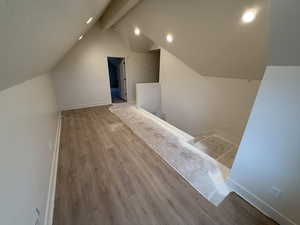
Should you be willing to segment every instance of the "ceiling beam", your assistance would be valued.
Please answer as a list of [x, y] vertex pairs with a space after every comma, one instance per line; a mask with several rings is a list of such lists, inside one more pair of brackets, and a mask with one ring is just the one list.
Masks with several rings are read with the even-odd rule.
[[101, 28], [104, 29], [109, 29], [123, 17], [133, 8], [139, 3], [143, 0], [112, 0], [102, 17], [100, 18], [99, 23]]

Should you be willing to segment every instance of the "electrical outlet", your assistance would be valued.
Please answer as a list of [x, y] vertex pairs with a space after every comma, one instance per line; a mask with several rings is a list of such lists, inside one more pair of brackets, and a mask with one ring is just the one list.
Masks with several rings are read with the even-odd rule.
[[279, 198], [281, 196], [282, 192], [279, 188], [273, 186], [271, 189], [271, 191], [273, 195], [275, 198]]
[[40, 225], [40, 210], [37, 208], [35, 208], [34, 211], [35, 221], [34, 225]]

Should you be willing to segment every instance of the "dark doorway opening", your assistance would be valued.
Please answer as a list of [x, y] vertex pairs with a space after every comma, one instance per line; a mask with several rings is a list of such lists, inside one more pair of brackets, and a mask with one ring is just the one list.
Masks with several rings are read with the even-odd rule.
[[108, 62], [108, 66], [110, 83], [111, 96], [112, 100], [113, 103], [117, 103], [126, 102], [127, 100], [126, 76], [125, 63], [125, 58], [117, 57], [107, 57]]

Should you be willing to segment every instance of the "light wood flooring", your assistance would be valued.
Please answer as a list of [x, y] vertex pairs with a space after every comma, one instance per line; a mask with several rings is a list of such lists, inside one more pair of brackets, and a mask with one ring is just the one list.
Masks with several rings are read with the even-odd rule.
[[63, 112], [58, 174], [54, 215], [54, 225], [275, 225], [276, 223], [266, 217], [235, 194], [230, 194], [219, 207], [215, 207], [197, 192], [187, 183], [152, 150], [112, 113], [105, 107], [95, 107], [86, 109]]

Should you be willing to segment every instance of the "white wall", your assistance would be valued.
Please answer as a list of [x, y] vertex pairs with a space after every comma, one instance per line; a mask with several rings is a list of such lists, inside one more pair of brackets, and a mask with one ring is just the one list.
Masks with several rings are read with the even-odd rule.
[[[230, 176], [231, 180], [242, 188], [239, 192], [278, 221], [281, 225], [290, 224], [286, 219], [288, 218], [296, 223], [293, 224], [300, 224], [300, 213], [299, 215], [300, 203], [300, 142], [299, 136], [300, 130], [299, 122], [300, 110], [300, 67], [268, 67], [260, 88], [244, 135]], [[277, 198], [272, 194], [271, 187], [279, 188], [283, 193]]]
[[161, 112], [161, 88], [159, 83], [138, 83], [136, 86], [136, 106], [140, 107], [148, 111], [149, 112], [159, 115]]
[[212, 77], [205, 77], [200, 75], [187, 66], [180, 60], [165, 50], [161, 48], [161, 60], [160, 81], [162, 92], [162, 112], [165, 114], [167, 121], [192, 135], [198, 135], [216, 130], [219, 133], [235, 142], [239, 142], [245, 126], [260, 83], [259, 81], [249, 81], [241, 79], [218, 78]]
[[95, 26], [88, 33], [64, 58], [52, 71], [59, 107], [60, 110], [85, 107], [96, 105], [103, 105], [110, 104], [111, 102], [107, 61], [107, 56], [120, 57], [126, 57], [127, 95], [128, 102], [135, 102], [135, 84], [141, 82], [154, 82], [153, 68], [152, 64], [154, 60], [154, 56], [149, 53], [135, 53], [129, 50], [122, 42], [118, 33], [110, 30], [106, 31], [102, 31]]
[[49, 141], [53, 147], [55, 139], [58, 119], [55, 99], [53, 89], [52, 82], [49, 75], [43, 75], [23, 83], [0, 92], [0, 141], [1, 145], [0, 152], [0, 224], [11, 225], [34, 225], [33, 211], [36, 207], [40, 209], [43, 217], [47, 199], [50, 171], [53, 149], [49, 150]]
[[147, 53], [132, 53], [127, 60], [126, 75], [127, 73], [127, 81], [128, 101], [131, 102], [135, 102], [136, 100], [136, 84], [139, 83], [147, 83], [158, 82], [159, 70], [159, 54], [156, 53], [158, 52], [151, 52]]

